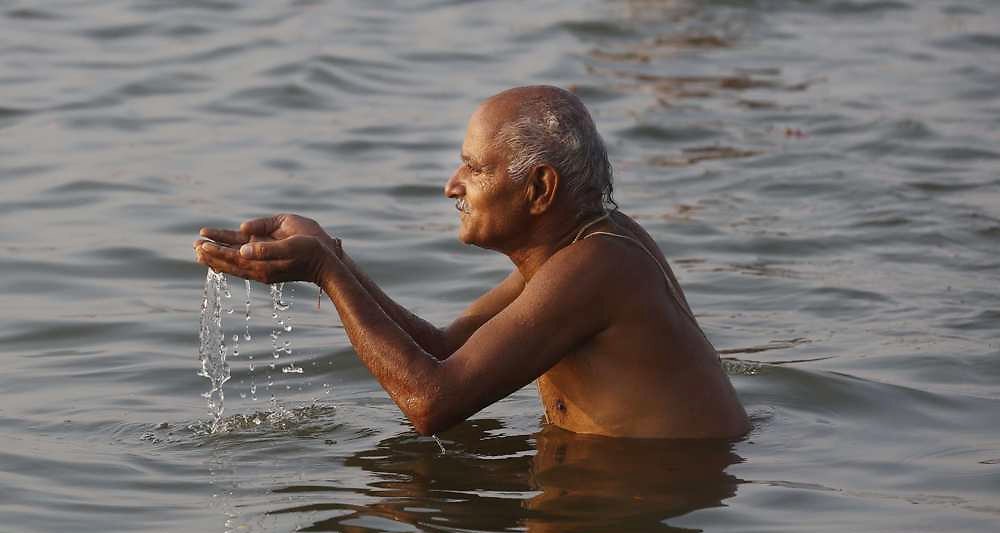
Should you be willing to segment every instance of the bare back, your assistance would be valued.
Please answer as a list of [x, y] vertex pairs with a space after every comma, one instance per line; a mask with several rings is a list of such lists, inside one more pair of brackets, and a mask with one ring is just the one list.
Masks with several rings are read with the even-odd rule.
[[721, 366], [717, 353], [695, 322], [682, 292], [654, 241], [640, 226], [623, 214], [615, 213], [613, 218], [590, 228], [583, 239], [560, 252], [581, 255], [579, 259], [612, 273], [597, 290], [609, 319], [609, 326], [573, 349], [537, 380], [549, 422], [571, 431], [623, 437], [672, 438], [732, 438], [744, 434], [749, 428], [746, 414]]

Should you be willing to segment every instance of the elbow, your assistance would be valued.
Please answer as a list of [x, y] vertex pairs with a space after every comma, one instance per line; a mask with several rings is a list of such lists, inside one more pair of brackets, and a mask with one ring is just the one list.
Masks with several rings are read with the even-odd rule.
[[412, 418], [411, 416], [410, 420], [413, 425], [416, 432], [422, 436], [430, 436], [435, 435], [438, 431], [430, 421], [420, 418]]
[[460, 421], [448, 415], [442, 402], [429, 398], [407, 400], [407, 408], [404, 413], [410, 421], [417, 433], [423, 436], [430, 436], [450, 428]]

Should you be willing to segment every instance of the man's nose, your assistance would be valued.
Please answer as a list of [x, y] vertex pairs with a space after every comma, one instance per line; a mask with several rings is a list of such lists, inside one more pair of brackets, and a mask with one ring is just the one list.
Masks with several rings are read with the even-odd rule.
[[444, 193], [446, 197], [452, 198], [456, 198], [464, 195], [464, 187], [462, 184], [460, 177], [461, 171], [461, 167], [457, 170], [456, 170], [446, 183], [444, 187]]

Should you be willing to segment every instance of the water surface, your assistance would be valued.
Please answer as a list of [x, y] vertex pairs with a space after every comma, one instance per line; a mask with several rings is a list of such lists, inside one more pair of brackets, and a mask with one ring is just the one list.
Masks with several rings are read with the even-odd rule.
[[[47, 2], [0, 0], [0, 386], [0, 531], [832, 531], [994, 531], [1000, 517], [1000, 254], [1000, 6], [987, 0], [452, 2], [61, 0]], [[287, 210], [313, 217], [344, 239], [349, 252], [395, 299], [442, 325], [511, 269], [505, 258], [458, 244], [456, 212], [440, 190], [455, 166], [467, 116], [481, 99], [511, 85], [551, 83], [575, 90], [590, 107], [612, 153], [619, 204], [649, 230], [671, 260], [699, 319], [720, 351], [755, 424], [751, 435], [737, 443], [629, 442], [575, 436], [544, 426], [535, 392], [529, 386], [441, 436], [445, 454], [432, 439], [419, 437], [355, 358], [330, 304], [315, 309], [316, 288], [296, 284], [289, 335], [301, 374], [269, 369], [270, 300], [266, 287], [255, 285], [250, 342], [242, 342], [225, 389], [229, 431], [207, 436], [206, 380], [197, 376], [198, 322], [205, 268], [194, 263], [190, 246], [199, 228]], [[242, 283], [231, 279], [236, 312], [224, 316], [228, 335], [242, 331]]]

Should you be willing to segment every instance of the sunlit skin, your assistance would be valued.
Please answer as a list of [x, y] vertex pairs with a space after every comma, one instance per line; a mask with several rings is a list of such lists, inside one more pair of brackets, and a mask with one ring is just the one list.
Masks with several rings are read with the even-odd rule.
[[[327, 234], [315, 221], [293, 215], [281, 215], [244, 222], [238, 230], [201, 229], [201, 235], [225, 245], [195, 241], [196, 260], [219, 271], [266, 283], [295, 280], [316, 283], [332, 300], [358, 356], [421, 434], [441, 432], [536, 379], [549, 423], [574, 432], [619, 437], [668, 438], [736, 438], [749, 430], [748, 420], [711, 344], [685, 312], [686, 302], [672, 297], [662, 271], [641, 248], [622, 239], [598, 235], [571, 243], [582, 226], [574, 200], [562, 192], [562, 176], [548, 164], [538, 164], [519, 182], [507, 176], [508, 153], [492, 141], [501, 126], [518, 118], [524, 98], [545, 97], [551, 89], [535, 87], [508, 90], [484, 102], [471, 116], [461, 151], [461, 164], [445, 185], [444, 193], [457, 202], [460, 241], [504, 253], [515, 267], [505, 280], [475, 301], [451, 325], [440, 329], [412, 314], [389, 298], [351, 259], [338, 239]], [[657, 245], [637, 223], [618, 211], [586, 231], [610, 231], [639, 239], [669, 269]]]

